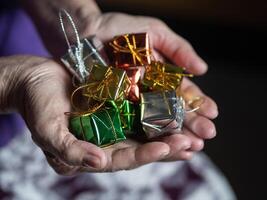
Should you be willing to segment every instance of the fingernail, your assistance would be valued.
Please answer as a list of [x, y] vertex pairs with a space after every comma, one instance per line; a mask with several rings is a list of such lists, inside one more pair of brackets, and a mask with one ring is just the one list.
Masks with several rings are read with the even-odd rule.
[[211, 135], [212, 135], [212, 138], [216, 136], [217, 132], [216, 133], [216, 128], [214, 128]]
[[84, 167], [99, 168], [101, 167], [100, 159], [96, 156], [92, 155], [86, 155], [83, 160], [83, 165]]
[[182, 150], [187, 150], [191, 148], [191, 144], [187, 143], [183, 145], [181, 149]]
[[184, 150], [189, 150], [191, 147], [191, 145], [188, 145], [184, 147]]
[[161, 153], [160, 157], [161, 159], [166, 157], [170, 152], [169, 151], [165, 151]]
[[208, 69], [208, 65], [205, 61], [201, 60], [200, 64], [199, 62], [200, 67], [201, 67], [206, 71]]
[[207, 62], [206, 64], [204, 61], [199, 61], [201, 62], [197, 61], [197, 62], [192, 64], [192, 66], [197, 66], [198, 70], [199, 70], [199, 74], [202, 74], [207, 72], [208, 68]]
[[211, 117], [209, 118], [213, 119], [217, 118], [219, 114], [219, 113], [218, 109], [213, 109], [210, 114]]

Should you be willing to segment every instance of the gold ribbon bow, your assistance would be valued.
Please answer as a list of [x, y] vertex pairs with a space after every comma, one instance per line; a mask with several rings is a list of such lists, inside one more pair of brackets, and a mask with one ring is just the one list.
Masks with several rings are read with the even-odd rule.
[[[106, 100], [111, 99], [117, 101], [121, 100], [128, 91], [129, 89], [129, 80], [127, 76], [124, 76], [127, 78], [123, 78], [116, 74], [112, 71], [112, 67], [108, 67], [104, 75], [104, 77], [101, 81], [97, 81], [89, 82], [79, 87], [74, 90], [71, 96], [71, 103], [74, 109], [80, 112], [73, 113], [75, 114], [73, 115], [88, 115], [95, 112], [101, 107], [103, 106]], [[87, 98], [87, 110], [85, 111], [84, 112], [84, 108], [81, 108], [74, 103], [79, 94]], [[115, 92], [112, 93], [111, 88], [115, 84], [116, 84], [114, 90]], [[83, 110], [82, 112], [79, 111]]]
[[[182, 73], [184, 69], [176, 67], [176, 66], [167, 65], [160, 62], [152, 62], [152, 64], [146, 67], [146, 71], [144, 79], [144, 83], [146, 84], [153, 89], [168, 90], [174, 90], [180, 86], [182, 81], [182, 78], [185, 76], [191, 77], [194, 75], [190, 74], [186, 74]], [[176, 70], [172, 70], [168, 69], [168, 67], [174, 67], [172, 68]]]
[[[117, 52], [130, 53], [132, 56], [133, 64], [136, 65], [137, 65], [137, 61], [142, 65], [146, 64], [146, 62], [144, 62], [144, 58], [146, 58], [150, 57], [150, 49], [149, 49], [145, 47], [137, 47], [136, 42], [136, 36], [133, 34], [126, 34], [121, 36], [115, 37], [113, 41], [109, 43], [114, 49]], [[126, 44], [127, 45], [123, 46], [121, 45], [119, 39], [122, 38], [125, 40]], [[130, 40], [130, 35], [131, 37], [131, 41]], [[131, 42], [132, 41], [132, 44]], [[150, 61], [150, 58], [149, 59]]]

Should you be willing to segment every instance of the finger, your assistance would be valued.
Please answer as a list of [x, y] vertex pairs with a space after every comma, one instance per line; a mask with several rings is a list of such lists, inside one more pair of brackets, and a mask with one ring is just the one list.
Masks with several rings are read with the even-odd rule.
[[[168, 156], [164, 161], [186, 160], [190, 159], [195, 151], [199, 151], [203, 149], [204, 145], [204, 141], [200, 138], [187, 129], [183, 127], [183, 132], [179, 134], [174, 134], [163, 138], [162, 141], [167, 143], [170, 147], [171, 150]], [[182, 141], [185, 144], [181, 145]]]
[[180, 156], [181, 160], [191, 160], [194, 154], [194, 152], [189, 150], [190, 151], [184, 151], [180, 152], [179, 158]]
[[194, 100], [195, 97], [199, 97], [203, 99], [201, 105], [199, 105], [199, 109], [196, 112], [199, 114], [204, 116], [205, 117], [212, 119], [216, 118], [218, 115], [218, 109], [216, 104], [212, 99], [207, 96], [200, 90], [198, 86], [197, 86], [191, 81], [185, 78], [181, 86], [182, 88], [181, 87], [182, 94], [186, 101]]
[[165, 159], [160, 160], [163, 162], [181, 161], [186, 161], [192, 159], [193, 156], [195, 152], [194, 151], [186, 150], [182, 150], [177, 153], [177, 154], [167, 158]]
[[188, 72], [198, 75], [203, 74], [207, 71], [207, 65], [196, 53], [192, 47], [186, 40], [179, 36], [164, 24], [165, 23], [160, 22], [156, 22], [153, 26], [151, 35], [153, 47], [155, 48], [175, 63], [180, 66], [185, 67]]
[[131, 147], [121, 148], [116, 148], [116, 150], [112, 152], [112, 156], [111, 157], [112, 159], [107, 166], [107, 170], [116, 171], [121, 170], [132, 169], [140, 166], [146, 164], [157, 161], [162, 159], [167, 155], [169, 154], [170, 149], [168, 145], [162, 142], [152, 142], [141, 145], [136, 146], [134, 145], [129, 146]]
[[106, 157], [104, 151], [98, 147], [93, 144], [89, 143], [85, 141], [77, 140], [72, 134], [68, 133], [67, 132], [62, 141], [57, 142], [62, 144], [57, 148], [56, 147], [56, 152], [58, 157], [59, 157], [65, 162], [70, 165], [77, 166], [88, 166], [94, 168], [100, 169], [106, 165]]
[[191, 147], [192, 143], [191, 139], [187, 136], [183, 135], [185, 134], [175, 133], [177, 134], [174, 134], [160, 138], [159, 137], [159, 141], [166, 143], [170, 148], [170, 152], [166, 158], [164, 158], [165, 161], [182, 160], [185, 158], [181, 156], [180, 152], [187, 150], [189, 150]]
[[190, 147], [189, 151], [201, 151], [204, 147], [204, 140], [196, 135], [186, 128], [183, 128], [183, 134], [188, 137], [191, 141], [191, 149]]
[[163, 55], [162, 57], [162, 55], [159, 51], [155, 50], [154, 49], [152, 57], [156, 60], [159, 61], [163, 63], [165, 62], [165, 59]]
[[94, 168], [100, 168], [106, 165], [106, 157], [104, 151], [98, 147], [90, 143], [84, 141], [78, 140], [69, 132], [66, 126], [66, 121], [65, 123], [60, 120], [54, 120], [51, 117], [51, 121], [47, 121], [49, 125], [45, 124], [43, 128], [42, 126], [38, 127], [42, 130], [41, 138], [39, 134], [38, 139], [34, 138], [35, 134], [33, 134], [33, 138], [36, 143], [44, 150], [51, 153], [55, 156], [59, 158], [67, 164], [73, 166], [90, 166]]
[[210, 139], [216, 136], [216, 129], [214, 124], [208, 119], [204, 117], [200, 116], [195, 113], [190, 113], [186, 115], [184, 123], [185, 127], [188, 128], [188, 129], [199, 137], [203, 139]]

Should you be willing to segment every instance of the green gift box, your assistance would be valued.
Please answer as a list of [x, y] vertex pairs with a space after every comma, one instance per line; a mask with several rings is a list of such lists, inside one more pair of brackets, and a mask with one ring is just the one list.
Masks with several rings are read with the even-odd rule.
[[130, 82], [125, 71], [117, 68], [101, 66], [102, 65], [94, 65], [92, 68], [90, 76], [89, 76], [86, 84], [84, 87], [84, 96], [88, 96], [93, 98], [93, 99], [101, 101], [106, 100], [110, 100], [121, 101], [127, 94], [129, 92]]
[[135, 108], [133, 103], [128, 100], [124, 100], [122, 104], [119, 106], [121, 121], [123, 130], [124, 130], [128, 133], [132, 133], [134, 128], [135, 113]]
[[106, 147], [124, 140], [126, 139], [121, 126], [121, 122], [120, 117], [119, 110], [115, 108], [108, 108], [106, 109], [102, 109], [94, 113], [86, 115], [78, 116], [70, 119], [70, 131], [79, 139], [90, 142], [100, 147]]
[[132, 133], [134, 128], [135, 114], [135, 106], [132, 101], [126, 100], [121, 101], [123, 102], [107, 101], [105, 105], [108, 107], [118, 108], [119, 109], [121, 124], [121, 126], [123, 130], [126, 134], [128, 134]]

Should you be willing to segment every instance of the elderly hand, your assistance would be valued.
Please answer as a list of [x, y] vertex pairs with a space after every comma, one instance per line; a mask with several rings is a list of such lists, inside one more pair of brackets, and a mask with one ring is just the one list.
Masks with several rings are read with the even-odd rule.
[[[70, 110], [69, 98], [70, 78], [62, 67], [57, 63], [51, 60], [47, 60], [36, 68], [35, 82], [28, 85], [27, 100], [28, 113], [25, 118], [35, 141], [44, 151], [51, 166], [60, 174], [73, 174], [86, 171], [92, 172], [113, 171], [135, 168], [145, 164], [157, 161], [169, 161], [190, 159], [195, 151], [199, 151], [204, 147], [204, 139], [213, 138], [216, 134], [215, 126], [210, 119], [215, 118], [218, 114], [217, 107], [214, 101], [202, 93], [200, 89], [188, 79], [184, 79], [182, 86], [183, 93], [188, 97], [193, 97], [198, 96], [203, 98], [204, 102], [198, 112], [187, 114], [182, 132], [160, 138], [156, 141], [142, 144], [130, 139], [105, 149], [101, 149], [90, 143], [78, 140], [68, 131], [68, 119], [63, 113]], [[161, 60], [165, 57], [172, 61], [176, 64], [185, 67], [188, 72], [198, 75], [205, 73], [207, 69], [207, 65], [195, 52], [190, 44], [184, 39], [172, 31], [168, 26], [158, 19], [148, 17], [134, 16], [118, 13], [105, 13], [107, 14], [95, 13], [91, 14], [84, 9], [81, 15], [86, 16], [79, 20], [79, 12], [72, 12], [79, 28], [79, 32], [82, 38], [94, 34], [104, 42], [110, 40], [116, 35], [134, 32], [147, 32], [150, 37], [152, 50], [155, 57]], [[60, 30], [48, 37], [43, 35], [43, 38], [49, 50], [55, 55], [62, 55], [64, 51], [64, 37]], [[54, 43], [55, 39], [58, 43]]]
[[125, 141], [114, 145], [106, 149], [102, 149], [90, 143], [76, 139], [68, 130], [68, 117], [63, 113], [71, 110], [69, 98], [71, 87], [71, 83], [70, 76], [61, 65], [52, 60], [36, 57], [29, 57], [10, 57], [0, 59], [2, 80], [1, 97], [1, 104], [0, 109], [5, 112], [7, 108], [15, 108], [22, 114], [32, 134], [32, 138], [46, 154], [49, 162], [56, 171], [61, 174], [73, 174], [86, 171], [94, 172], [111, 171], [115, 171], [125, 169], [131, 169], [149, 163], [162, 160], [167, 161], [189, 159], [192, 155], [192, 151], [199, 151], [203, 146], [203, 139], [210, 138], [215, 135], [215, 129], [213, 124], [206, 118], [216, 116], [216, 106], [209, 98], [204, 96], [198, 88], [188, 81], [184, 82], [183, 89], [186, 94], [201, 96], [205, 97], [205, 102], [197, 113], [192, 113], [188, 115], [182, 133], [164, 137], [152, 142], [142, 144], [131, 139]]

